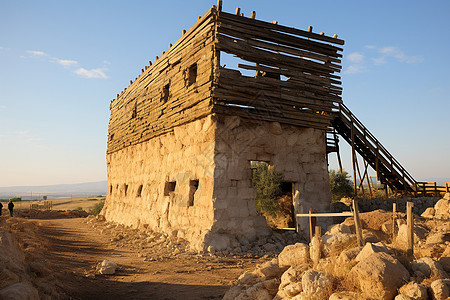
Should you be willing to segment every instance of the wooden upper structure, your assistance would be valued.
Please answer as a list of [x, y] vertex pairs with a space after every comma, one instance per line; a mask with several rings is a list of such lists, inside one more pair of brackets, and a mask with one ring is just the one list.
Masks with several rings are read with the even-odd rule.
[[[342, 101], [339, 73], [343, 40], [311, 32], [311, 28], [306, 31], [254, 19], [254, 12], [249, 19], [238, 12], [238, 8], [235, 14], [223, 12], [220, 7], [214, 6], [203, 15], [189, 31], [183, 31], [183, 36], [154, 62], [149, 64], [135, 80], [111, 102], [107, 154], [146, 141], [154, 137], [171, 131], [174, 127], [214, 113], [240, 116], [246, 118], [265, 121], [272, 121], [299, 126], [326, 129], [330, 124], [333, 117], [332, 113]], [[244, 60], [236, 69], [226, 68], [220, 57], [222, 51]], [[256, 76], [244, 76], [238, 69], [255, 71]]]

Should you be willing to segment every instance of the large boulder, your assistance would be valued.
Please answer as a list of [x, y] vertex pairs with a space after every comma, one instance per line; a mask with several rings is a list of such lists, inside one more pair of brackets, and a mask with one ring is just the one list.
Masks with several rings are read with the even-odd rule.
[[432, 297], [433, 300], [447, 300], [450, 296], [450, 280], [446, 279], [440, 279], [432, 282], [430, 286]]
[[450, 219], [450, 197], [446, 195], [450, 194], [450, 193], [447, 193], [444, 198], [440, 200], [436, 203], [434, 207], [435, 211], [435, 218], [440, 219]]
[[328, 300], [358, 300], [359, 298], [357, 293], [353, 292], [343, 291], [345, 292], [338, 292], [331, 294]]
[[309, 263], [310, 259], [309, 252], [309, 246], [303, 243], [298, 243], [286, 246], [283, 250], [278, 257], [278, 263], [280, 267], [298, 266]]
[[429, 207], [421, 214], [421, 218], [422, 217], [430, 219], [434, 218], [435, 213], [435, 209], [433, 207]]
[[446, 248], [442, 254], [439, 260], [439, 262], [445, 271], [450, 274], [450, 244], [447, 244]]
[[393, 299], [397, 292], [397, 289], [405, 283], [409, 278], [409, 273], [407, 270], [399, 261], [388, 254], [383, 252], [380, 252], [372, 254], [364, 260], [359, 262], [349, 273], [349, 275], [354, 281], [358, 283], [362, 292], [369, 297], [377, 299]]
[[[399, 227], [398, 233], [396, 239], [397, 244], [401, 246], [406, 247], [407, 245], [407, 225], [402, 223]], [[423, 227], [418, 225], [414, 225], [413, 233], [414, 235], [414, 243], [416, 243], [420, 240], [424, 239], [428, 233], [427, 229]]]

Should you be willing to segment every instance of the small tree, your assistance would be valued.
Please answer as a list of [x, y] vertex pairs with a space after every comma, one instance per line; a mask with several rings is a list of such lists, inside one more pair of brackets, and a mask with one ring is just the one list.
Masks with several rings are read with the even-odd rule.
[[277, 200], [282, 194], [281, 183], [283, 179], [282, 173], [276, 171], [272, 168], [269, 167], [267, 163], [261, 162], [256, 162], [252, 165], [253, 171], [253, 184], [255, 188], [256, 192], [256, 203], [258, 212], [262, 213], [263, 212], [267, 213], [272, 216], [275, 217], [279, 209]]
[[90, 213], [94, 215], [98, 215], [101, 211], [103, 208], [105, 201], [103, 200], [101, 201], [100, 201], [93, 206], [89, 211]]
[[339, 172], [334, 170], [330, 170], [329, 173], [331, 192], [332, 198], [332, 202], [338, 202], [341, 198], [346, 197], [350, 197], [354, 195], [353, 183], [350, 179], [350, 177], [346, 171]]

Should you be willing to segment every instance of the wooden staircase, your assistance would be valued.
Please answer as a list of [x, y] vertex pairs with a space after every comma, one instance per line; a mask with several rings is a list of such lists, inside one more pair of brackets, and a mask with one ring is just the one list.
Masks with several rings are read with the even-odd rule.
[[352, 146], [353, 156], [356, 156], [355, 152], [362, 156], [366, 161], [377, 173], [378, 180], [387, 185], [393, 190], [406, 192], [416, 194], [417, 188], [417, 183], [407, 171], [383, 146], [352, 113], [345, 105], [341, 103], [338, 111], [334, 112], [335, 116], [332, 122], [333, 129], [340, 135]]

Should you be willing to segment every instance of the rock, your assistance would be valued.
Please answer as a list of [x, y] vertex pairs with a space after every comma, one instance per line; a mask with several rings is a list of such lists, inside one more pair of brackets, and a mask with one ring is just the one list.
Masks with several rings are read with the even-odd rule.
[[380, 242], [380, 243], [373, 244], [371, 243], [366, 243], [366, 244], [356, 257], [355, 260], [358, 262], [362, 261], [368, 258], [371, 254], [379, 252], [384, 252], [389, 254], [390, 252], [384, 244]]
[[424, 257], [414, 261], [410, 264], [412, 271], [414, 272], [420, 271], [425, 277], [430, 277], [447, 278], [447, 274], [446, 273], [440, 264], [429, 257]]
[[356, 236], [355, 234], [341, 233], [336, 233], [334, 234], [326, 234], [322, 236], [323, 243], [325, 247], [330, 248], [335, 247], [342, 244], [346, 244], [356, 240]]
[[[399, 228], [398, 233], [396, 238], [396, 242], [400, 245], [405, 246], [407, 245], [407, 225], [405, 224], [401, 224], [403, 225], [399, 225]], [[415, 225], [414, 228], [414, 243], [417, 243], [419, 240], [424, 239], [427, 233], [427, 229], [424, 228], [420, 226]]]
[[15, 300], [19, 299], [28, 300], [39, 300], [40, 298], [38, 292], [30, 283], [26, 282], [21, 282], [12, 285], [8, 287], [1, 290], [0, 291], [0, 299], [5, 300]]
[[348, 273], [351, 269], [356, 263], [355, 259], [362, 249], [358, 247], [357, 248], [347, 249], [343, 251], [342, 251], [334, 265], [334, 271], [337, 276], [344, 276], [346, 277]]
[[361, 261], [349, 272], [349, 276], [356, 282], [358, 283], [362, 292], [371, 298], [380, 299], [392, 299], [396, 294], [398, 288], [404, 284], [409, 278], [409, 273], [407, 270], [399, 261], [388, 254], [383, 252], [378, 252], [370, 255], [365, 260]]
[[309, 297], [314, 297], [318, 299], [324, 299], [331, 293], [332, 283], [332, 276], [322, 272], [318, 272], [313, 270], [308, 270], [303, 274], [302, 279], [302, 288], [303, 290], [302, 295]]
[[97, 272], [100, 274], [107, 275], [111, 275], [115, 273], [117, 266], [117, 265], [115, 262], [107, 260], [103, 260], [103, 262], [98, 264], [97, 268]]
[[421, 217], [427, 218], [431, 219], [434, 218], [435, 213], [435, 209], [432, 207], [428, 207], [421, 215]]
[[442, 254], [439, 260], [439, 262], [443, 268], [447, 273], [450, 273], [450, 244], [447, 244], [447, 246], [443, 253]]
[[280, 268], [280, 266], [276, 263], [277, 259], [272, 259], [274, 260], [265, 263], [257, 270], [256, 274], [260, 276], [268, 279], [276, 277], [278, 278], [286, 271], [287, 267]]
[[327, 233], [325, 234], [329, 234], [332, 235], [338, 233], [343, 233], [350, 234], [352, 233], [350, 228], [349, 226], [342, 223], [340, 224], [336, 224], [329, 227]]
[[309, 266], [305, 264], [306, 265], [295, 266], [297, 267], [291, 267], [282, 274], [281, 278], [280, 289], [284, 288], [286, 286], [291, 283], [296, 282], [301, 282], [302, 275], [309, 269]]
[[297, 243], [294, 245], [289, 245], [285, 247], [278, 257], [278, 262], [280, 267], [284, 267], [297, 266], [309, 263], [309, 246], [303, 243]]
[[432, 297], [432, 299], [437, 300], [443, 300], [447, 299], [450, 295], [450, 280], [446, 279], [440, 279], [432, 282], [430, 286]]
[[322, 238], [318, 236], [314, 236], [312, 239], [310, 246], [310, 255], [311, 259], [313, 262], [314, 266], [316, 266], [320, 260], [323, 248], [323, 245]]
[[406, 299], [422, 300], [426, 300], [428, 299], [427, 290], [426, 286], [419, 284], [415, 282], [410, 282], [407, 284], [402, 286], [399, 290], [400, 295], [402, 295], [406, 297]]
[[446, 193], [446, 194], [444, 197], [444, 199], [439, 200], [435, 205], [434, 207], [435, 211], [435, 218], [440, 219], [449, 219], [450, 217], [450, 199], [447, 198], [450, 198], [446, 195], [449, 194], [450, 194], [450, 193]]
[[256, 274], [256, 272], [245, 271], [238, 279], [238, 285], [243, 286], [247, 286], [252, 285], [260, 281], [261, 279], [261, 277]]
[[0, 270], [0, 290], [16, 283], [19, 283], [20, 281], [20, 277], [16, 274], [8, 269], [4, 268]]
[[331, 296], [330, 294], [329, 300], [358, 300], [358, 294], [354, 292], [353, 292], [343, 291], [345, 292], [341, 292], [333, 293]]
[[238, 285], [230, 288], [225, 294], [223, 298], [223, 300], [233, 300], [238, 299], [239, 296], [243, 293], [245, 293], [245, 286], [242, 286]]
[[450, 200], [450, 193], [446, 193], [443, 198], [445, 200]]
[[439, 233], [435, 233], [428, 236], [425, 243], [428, 245], [435, 244], [444, 244], [445, 242], [446, 235], [444, 233], [438, 232]]
[[271, 243], [268, 243], [263, 246], [263, 247], [266, 252], [273, 252], [277, 251], [277, 249], [276, 245]]

